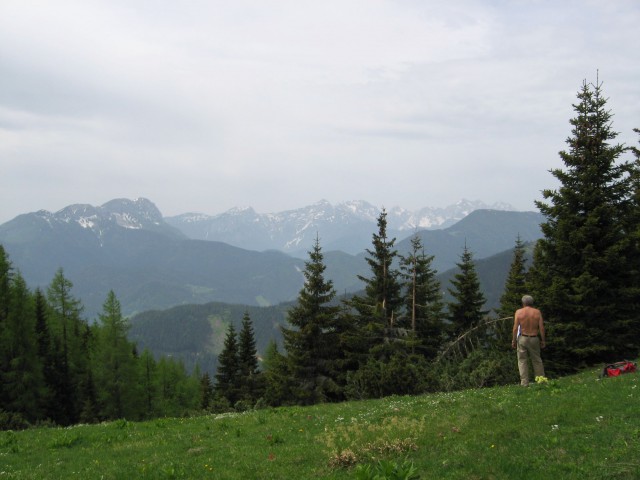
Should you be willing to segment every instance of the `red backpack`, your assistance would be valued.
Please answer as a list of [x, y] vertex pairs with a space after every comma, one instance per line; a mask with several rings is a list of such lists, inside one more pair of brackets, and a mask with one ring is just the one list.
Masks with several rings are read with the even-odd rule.
[[625, 373], [629, 373], [636, 372], [638, 366], [634, 363], [626, 360], [624, 361], [618, 362], [605, 366], [603, 370], [603, 376], [608, 377], [615, 377]]

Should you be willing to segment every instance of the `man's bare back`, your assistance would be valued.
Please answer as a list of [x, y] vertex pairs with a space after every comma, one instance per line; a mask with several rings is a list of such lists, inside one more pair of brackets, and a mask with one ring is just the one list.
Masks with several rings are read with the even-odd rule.
[[520, 334], [526, 336], [532, 337], [540, 334], [541, 340], [541, 346], [544, 347], [545, 343], [545, 334], [543, 318], [539, 310], [529, 305], [515, 311], [514, 319], [513, 336], [513, 340], [514, 344], [518, 333], [518, 325], [520, 328]]

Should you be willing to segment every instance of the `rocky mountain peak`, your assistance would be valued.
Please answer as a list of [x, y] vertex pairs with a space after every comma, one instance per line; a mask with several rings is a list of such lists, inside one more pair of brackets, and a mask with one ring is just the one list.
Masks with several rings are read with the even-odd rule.
[[[334, 205], [323, 199], [313, 204], [295, 209], [272, 213], [258, 213], [252, 208], [233, 208], [218, 215], [187, 214], [166, 218], [167, 223], [179, 229], [191, 238], [220, 241], [252, 250], [278, 249], [293, 254], [305, 253], [319, 234], [326, 250], [334, 249], [354, 253], [364, 250], [370, 241], [371, 235], [377, 228], [377, 220], [381, 209], [365, 201], [359, 200], [347, 201]], [[491, 206], [479, 201], [462, 200], [456, 204], [442, 208], [427, 207], [414, 211], [398, 207], [387, 209], [387, 219], [390, 236], [394, 236], [420, 229], [446, 228], [475, 210], [497, 208], [505, 210], [515, 210], [505, 204]]]
[[145, 224], [150, 223], [158, 225], [164, 221], [160, 211], [153, 202], [145, 198], [138, 198], [133, 200], [121, 198], [112, 200], [102, 205], [102, 209], [115, 217], [121, 226], [132, 228], [140, 227]]

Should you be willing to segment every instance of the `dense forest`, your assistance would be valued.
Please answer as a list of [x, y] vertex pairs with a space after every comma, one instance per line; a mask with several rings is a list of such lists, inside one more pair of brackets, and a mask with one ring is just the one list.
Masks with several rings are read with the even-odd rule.
[[203, 411], [225, 411], [270, 406], [328, 402], [512, 383], [518, 379], [515, 357], [510, 345], [513, 312], [520, 307], [522, 294], [532, 294], [545, 317], [548, 345], [543, 355], [547, 375], [564, 375], [594, 364], [637, 357], [640, 329], [640, 151], [614, 142], [616, 135], [601, 85], [584, 82], [579, 90], [566, 151], [559, 152], [564, 167], [550, 171], [560, 184], [556, 190], [543, 190], [544, 200], [536, 203], [545, 220], [542, 226], [544, 237], [535, 244], [531, 266], [525, 262], [525, 244], [514, 238], [513, 258], [498, 309], [487, 312], [470, 248], [461, 251], [458, 273], [451, 279], [446, 303], [429, 254], [418, 235], [412, 237], [410, 253], [399, 255], [387, 234], [386, 211], [382, 211], [366, 257], [370, 273], [357, 277], [366, 285], [363, 293], [339, 300], [330, 279], [325, 278], [324, 258], [319, 238], [312, 247], [304, 271], [305, 282], [296, 302], [287, 310], [282, 346], [270, 342], [259, 365], [254, 328], [249, 312], [245, 312], [241, 327], [228, 326], [214, 379], [196, 368], [189, 373], [182, 363], [169, 357], [154, 358], [148, 350], [141, 351], [126, 337], [130, 326], [113, 291], [107, 296], [97, 322], [90, 324], [82, 318], [82, 304], [70, 294], [72, 285], [60, 269], [45, 292], [29, 288], [0, 245], [0, 428], [17, 428], [42, 422], [63, 425], [120, 418], [141, 419]]

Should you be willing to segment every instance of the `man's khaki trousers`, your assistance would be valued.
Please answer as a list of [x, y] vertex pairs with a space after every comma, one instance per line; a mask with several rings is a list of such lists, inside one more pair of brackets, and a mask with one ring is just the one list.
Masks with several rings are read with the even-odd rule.
[[530, 357], [535, 376], [544, 376], [544, 369], [540, 353], [540, 341], [538, 337], [529, 337], [521, 335], [518, 339], [517, 355], [519, 372], [522, 386], [528, 386], [529, 382], [529, 373], [528, 360]]

